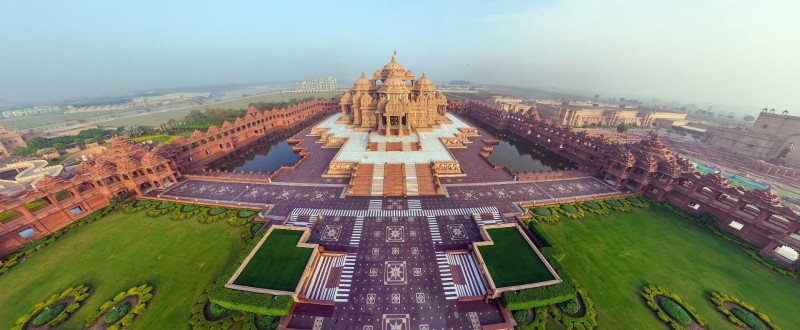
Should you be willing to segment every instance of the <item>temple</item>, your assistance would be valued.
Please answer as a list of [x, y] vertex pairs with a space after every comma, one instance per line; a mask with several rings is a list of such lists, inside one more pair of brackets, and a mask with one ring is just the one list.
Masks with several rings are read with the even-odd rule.
[[442, 122], [448, 122], [446, 117], [447, 99], [424, 74], [417, 80], [412, 72], [403, 68], [396, 60], [396, 55], [393, 55], [390, 62], [374, 73], [372, 79], [368, 79], [364, 72], [354, 84], [352, 90], [345, 92], [340, 101], [342, 115], [341, 121], [356, 127], [368, 129], [378, 132], [388, 137], [394, 134], [400, 136], [407, 135], [412, 128], [431, 128]]

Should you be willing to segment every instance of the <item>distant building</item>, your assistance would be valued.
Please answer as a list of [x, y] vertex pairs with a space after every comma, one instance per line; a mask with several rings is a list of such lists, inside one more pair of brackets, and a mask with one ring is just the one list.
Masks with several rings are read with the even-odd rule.
[[0, 158], [8, 157], [13, 154], [13, 150], [18, 147], [26, 147], [27, 145], [18, 131], [7, 131], [4, 127], [0, 126]]
[[672, 126], [681, 123], [686, 117], [686, 113], [667, 112], [627, 105], [616, 105], [586, 101], [544, 100], [535, 100], [534, 106], [541, 118], [563, 126], [583, 126], [587, 125], [614, 126], [621, 124], [643, 127], [660, 127], [660, 125], [667, 125]]
[[787, 111], [779, 114], [769, 111], [762, 111], [751, 127], [747, 129], [740, 127], [735, 128], [719, 127], [710, 132], [708, 142], [713, 145], [736, 153], [768, 160], [779, 158], [786, 164], [794, 166], [800, 166], [800, 154], [791, 151], [800, 144], [800, 116], [790, 116]]
[[147, 106], [167, 104], [171, 102], [182, 101], [203, 101], [211, 96], [211, 92], [206, 92], [202, 93], [172, 93], [160, 95], [148, 96], [134, 97], [132, 101], [134, 106]]
[[61, 108], [58, 106], [35, 106], [37, 107], [23, 109], [4, 111], [2, 113], [5, 118], [23, 117], [28, 116], [49, 113], [61, 112]]
[[515, 112], [528, 111], [532, 106], [522, 103], [526, 100], [523, 99], [507, 97], [499, 96], [491, 96], [488, 101], [491, 103], [494, 103], [500, 105], [504, 111]]
[[303, 81], [296, 83], [295, 91], [300, 92], [309, 92], [332, 91], [337, 91], [337, 83], [336, 78], [332, 77], [328, 77], [326, 78], [322, 78], [320, 79]]

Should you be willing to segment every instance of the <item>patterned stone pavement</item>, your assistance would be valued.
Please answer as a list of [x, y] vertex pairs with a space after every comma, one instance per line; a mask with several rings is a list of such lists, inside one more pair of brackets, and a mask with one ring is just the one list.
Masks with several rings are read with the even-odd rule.
[[309, 242], [321, 244], [327, 250], [346, 254], [327, 260], [317, 283], [304, 292], [312, 298], [334, 302], [334, 306], [311, 303], [298, 303], [290, 319], [290, 327], [300, 329], [402, 329], [478, 329], [484, 325], [504, 322], [497, 301], [458, 301], [444, 251], [466, 249], [469, 243], [480, 240], [479, 229], [471, 217], [473, 213], [485, 213], [488, 218], [483, 224], [503, 221], [502, 215], [510, 221], [521, 212], [518, 203], [555, 201], [613, 194], [619, 192], [596, 178], [586, 177], [534, 182], [516, 182], [506, 172], [495, 170], [478, 154], [484, 137], [473, 138], [474, 143], [467, 148], [453, 152], [467, 172], [467, 178], [442, 179], [447, 195], [437, 197], [391, 198], [345, 197], [347, 180], [326, 180], [320, 176], [337, 149], [322, 149], [315, 143], [316, 137], [306, 137], [309, 127], [296, 135], [311, 154], [295, 170], [282, 172], [273, 183], [251, 183], [227, 181], [223, 178], [183, 180], [158, 196], [163, 198], [211, 203], [240, 204], [269, 209], [266, 216], [280, 223], [287, 217], [294, 219], [294, 225], [311, 227], [302, 215], [322, 215], [321, 219], [313, 228]]

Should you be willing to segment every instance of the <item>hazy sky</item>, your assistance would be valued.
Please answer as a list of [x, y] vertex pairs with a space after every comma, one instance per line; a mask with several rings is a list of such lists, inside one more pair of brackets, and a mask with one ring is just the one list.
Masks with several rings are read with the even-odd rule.
[[487, 2], [369, 1], [309, 3], [305, 1], [283, 1], [269, 4], [259, 1], [6, 1], [0, 8], [0, 97], [16, 102], [125, 93], [129, 90], [203, 84], [298, 80], [331, 75], [352, 82], [363, 70], [369, 74], [386, 63], [396, 48], [399, 62], [419, 75], [424, 71], [435, 83], [464, 78], [471, 81], [618, 96], [705, 101], [800, 111], [800, 6], [797, 1], [676, 1], [616, 0]]

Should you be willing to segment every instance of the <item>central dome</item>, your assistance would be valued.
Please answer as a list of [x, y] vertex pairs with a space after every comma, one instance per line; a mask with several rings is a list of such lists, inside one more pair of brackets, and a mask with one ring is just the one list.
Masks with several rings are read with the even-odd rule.
[[396, 59], [394, 55], [393, 55], [390, 62], [385, 65], [381, 71], [385, 76], [405, 76], [405, 70], [402, 65], [396, 62]]

